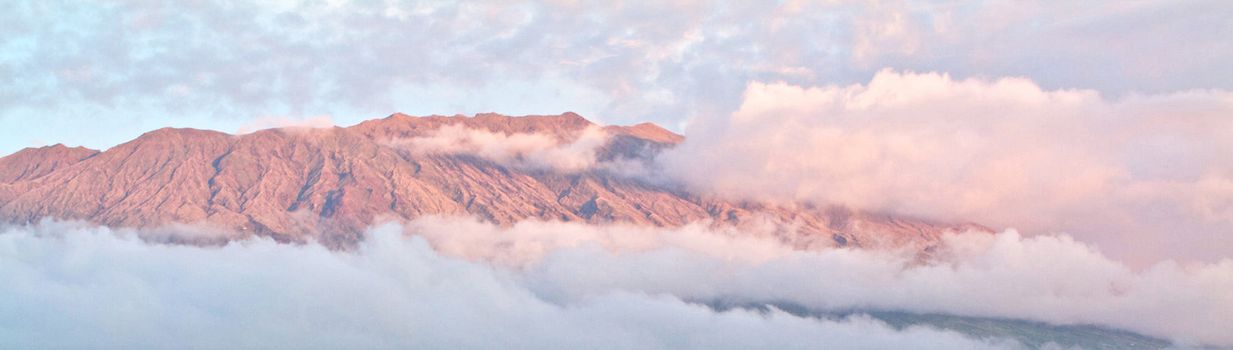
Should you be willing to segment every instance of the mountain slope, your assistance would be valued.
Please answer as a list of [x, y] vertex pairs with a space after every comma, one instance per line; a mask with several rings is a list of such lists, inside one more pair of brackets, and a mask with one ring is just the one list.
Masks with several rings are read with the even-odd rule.
[[65, 166], [71, 165], [80, 161], [98, 154], [100, 152], [82, 147], [70, 148], [61, 144], [37, 148], [27, 148], [11, 155], [0, 159], [0, 183], [12, 183], [37, 179]]
[[[620, 174], [600, 165], [621, 161], [648, 165], [653, 154], [681, 142], [684, 138], [654, 125], [598, 126], [572, 112], [553, 116], [510, 117], [499, 115], [413, 117], [399, 114], [346, 128], [314, 129], [272, 129], [241, 135], [190, 129], [159, 129], [102, 152], [80, 149], [69, 151], [59, 148], [26, 150], [0, 160], [0, 221], [27, 223], [47, 218], [84, 220], [109, 226], [156, 228], [178, 223], [205, 225], [239, 234], [269, 236], [284, 241], [302, 241], [310, 237], [340, 248], [355, 243], [365, 228], [384, 219], [410, 219], [427, 215], [473, 215], [503, 225], [527, 219], [577, 221], [597, 224], [614, 222], [671, 227], [705, 220], [716, 226], [772, 226], [776, 236], [799, 247], [910, 245], [923, 249], [934, 244], [944, 231], [979, 228], [971, 225], [950, 225], [808, 205], [782, 206], [734, 201], [698, 194]], [[562, 169], [530, 163], [536, 159], [553, 162], [582, 154], [587, 167]], [[434, 145], [452, 147], [459, 144], [475, 147], [469, 150], [436, 149]], [[590, 135], [603, 135], [594, 146], [584, 142]], [[547, 156], [534, 157], [548, 146]]]

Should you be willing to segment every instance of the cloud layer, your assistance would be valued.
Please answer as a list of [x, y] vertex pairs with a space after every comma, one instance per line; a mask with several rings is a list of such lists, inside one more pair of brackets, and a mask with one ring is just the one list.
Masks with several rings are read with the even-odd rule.
[[864, 317], [833, 320], [802, 318], [781, 312], [717, 311], [683, 301], [736, 304], [788, 303], [817, 311], [885, 310], [1033, 320], [1057, 324], [1094, 324], [1130, 330], [1187, 344], [1233, 345], [1225, 326], [1233, 320], [1233, 259], [1211, 264], [1160, 263], [1144, 270], [1132, 270], [1064, 236], [1022, 237], [1015, 233], [951, 236], [932, 261], [918, 261], [909, 253], [839, 249], [816, 252], [794, 251], [775, 242], [732, 231], [710, 231], [699, 225], [677, 229], [529, 222], [503, 228], [465, 218], [430, 217], [399, 225], [375, 227], [356, 252], [332, 252], [316, 245], [287, 245], [257, 238], [212, 248], [146, 243], [134, 237], [139, 232], [57, 223], [5, 230], [0, 241], [0, 343], [47, 347], [81, 346], [152, 347], [188, 343], [211, 347], [307, 346], [312, 347], [536, 347], [671, 348], [775, 346], [779, 347], [956, 348], [1016, 347], [1007, 339], [978, 340], [930, 328], [895, 329]]
[[219, 248], [148, 244], [133, 237], [131, 232], [64, 224], [47, 224], [31, 228], [6, 229], [0, 239], [0, 344], [14, 348], [285, 348], [629, 348], [813, 348], [817, 347], [979, 349], [998, 347], [1013, 348], [1013, 342], [968, 339], [956, 333], [925, 328], [898, 330], [864, 316], [832, 321], [802, 318], [775, 311], [765, 314], [749, 311], [719, 312], [666, 295], [651, 295], [634, 291], [605, 293], [567, 305], [544, 300], [514, 271], [438, 255], [420, 238], [404, 238], [397, 226], [378, 227], [356, 253], [337, 253], [315, 245], [295, 246], [264, 240], [243, 241]]
[[530, 284], [551, 300], [575, 302], [616, 290], [666, 294], [689, 300], [747, 303], [786, 302], [820, 310], [874, 309], [1036, 320], [1058, 324], [1100, 324], [1172, 339], [1230, 345], [1233, 341], [1223, 326], [1233, 321], [1233, 296], [1223, 292], [1233, 287], [1233, 260], [1227, 258], [1212, 264], [1182, 264], [1164, 261], [1139, 271], [1102, 255], [1092, 247], [1065, 236], [1040, 236], [1025, 238], [1012, 230], [995, 235], [969, 234], [947, 237], [931, 261], [919, 262], [915, 252], [840, 249], [815, 252], [796, 251], [750, 232], [713, 231], [700, 224], [675, 230], [622, 226], [590, 226], [566, 223], [523, 222], [506, 229], [458, 218], [425, 218], [408, 223], [408, 232], [426, 237], [442, 253], [505, 265], [523, 266]]
[[1194, 91], [1155, 95], [1132, 95], [1111, 100], [1092, 90], [1046, 90], [1024, 78], [956, 79], [944, 74], [883, 71], [864, 84], [802, 87], [784, 83], [754, 83], [747, 86], [741, 108], [730, 117], [700, 119], [687, 130], [687, 141], [661, 158], [663, 167], [699, 192], [768, 200], [805, 200], [947, 220], [972, 221], [1003, 227], [1018, 227], [1032, 233], [1068, 231], [1120, 257], [1138, 261], [1166, 258], [1215, 259], [1233, 252], [1233, 162], [1226, 155], [1233, 153], [1233, 93], [1222, 91]]

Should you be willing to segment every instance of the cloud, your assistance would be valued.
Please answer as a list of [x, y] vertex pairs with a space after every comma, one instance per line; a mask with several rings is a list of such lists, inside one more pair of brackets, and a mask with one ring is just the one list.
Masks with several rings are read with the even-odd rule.
[[1211, 264], [1160, 263], [1137, 271], [1063, 235], [1024, 238], [1016, 233], [950, 235], [932, 259], [922, 261], [906, 251], [839, 249], [803, 252], [749, 232], [707, 229], [703, 224], [674, 229], [530, 221], [502, 228], [468, 218], [429, 217], [410, 222], [375, 227], [355, 251], [331, 251], [318, 244], [280, 244], [268, 239], [246, 239], [220, 246], [197, 246], [148, 242], [137, 238], [170, 236], [49, 221], [26, 227], [6, 227], [0, 239], [0, 343], [21, 348], [163, 348], [171, 344], [192, 344], [199, 348], [333, 348], [357, 346], [364, 348], [493, 348], [712, 348], [745, 348], [758, 344], [789, 348], [897, 348], [960, 349], [1019, 348], [1014, 340], [963, 335], [921, 324], [901, 330], [860, 314], [845, 318], [805, 318], [783, 312], [717, 311], [696, 303], [741, 304], [788, 304], [819, 312], [876, 311], [934, 313], [1076, 325], [1097, 324], [1173, 340], [1182, 345], [1233, 345], [1224, 325], [1233, 322], [1233, 298], [1226, 293], [1233, 285], [1233, 259]]
[[686, 131], [687, 142], [660, 157], [662, 166], [696, 191], [745, 198], [782, 201], [805, 200], [954, 221], [974, 221], [1001, 227], [1018, 227], [1032, 233], [1065, 231], [1092, 242], [1118, 257], [1143, 263], [1165, 258], [1218, 259], [1233, 251], [1233, 162], [1224, 156], [1233, 152], [1233, 93], [1215, 89], [1108, 99], [1091, 90], [1046, 90], [1025, 78], [956, 79], [944, 74], [883, 71], [864, 84], [803, 87], [785, 83], [750, 83], [740, 108], [729, 117], [700, 119]]
[[694, 303], [737, 305], [792, 305], [816, 312], [875, 310], [1039, 321], [1060, 325], [1097, 325], [1134, 331], [1186, 344], [1233, 345], [1225, 326], [1233, 321], [1233, 297], [1224, 292], [1233, 287], [1233, 259], [1210, 264], [1163, 262], [1141, 270], [1131, 269], [1066, 236], [1023, 237], [1014, 232], [948, 236], [932, 258], [922, 261], [910, 252], [844, 249], [799, 252], [754, 232], [713, 231], [700, 224], [676, 229], [527, 221], [504, 228], [465, 217], [430, 217], [372, 228], [356, 251], [334, 252], [315, 244], [293, 245], [255, 237], [211, 248], [144, 241], [147, 232], [54, 222], [2, 229], [0, 242], [0, 343], [21, 347], [164, 347], [170, 344], [194, 344], [200, 347], [583, 347], [624, 348], [737, 347], [772, 344], [777, 347], [960, 348], [1019, 347], [1012, 339], [965, 336], [920, 325], [900, 330], [864, 316], [832, 319], [803, 318], [775, 310], [767, 314], [739, 309], [720, 312]]
[[667, 295], [632, 292], [605, 293], [565, 305], [542, 299], [515, 271], [436, 254], [421, 237], [405, 238], [397, 225], [377, 227], [355, 253], [333, 252], [320, 246], [280, 244], [267, 239], [252, 239], [212, 248], [144, 243], [131, 232], [65, 223], [45, 223], [38, 226], [4, 229], [0, 240], [0, 343], [11, 348], [260, 348], [279, 347], [310, 348], [744, 348], [766, 346], [781, 348], [912, 348], [961, 349], [1017, 348], [1016, 343], [997, 339], [979, 340], [922, 326], [897, 329], [863, 315], [833, 320], [796, 317], [780, 311], [764, 313], [738, 310], [720, 312]]
[[432, 131], [428, 136], [382, 141], [387, 144], [418, 154], [459, 154], [473, 156], [507, 166], [532, 170], [552, 170], [562, 172], [575, 172], [586, 171], [601, 165], [597, 158], [597, 151], [609, 141], [609, 135], [599, 126], [590, 126], [584, 129], [572, 140], [560, 140], [552, 135], [544, 133], [514, 133], [510, 134], [470, 128], [463, 125], [446, 125]]
[[1138, 271], [1101, 254], [1096, 249], [1064, 235], [1024, 237], [1012, 230], [993, 235], [981, 234], [949, 235], [930, 261], [919, 261], [916, 252], [844, 249], [800, 252], [755, 232], [713, 231], [701, 224], [670, 229], [615, 225], [597, 226], [569, 223], [524, 221], [505, 229], [464, 218], [428, 217], [408, 223], [407, 232], [424, 237], [442, 253], [522, 269], [527, 283], [546, 299], [570, 304], [615, 291], [670, 295], [687, 300], [733, 303], [788, 303], [822, 311], [888, 310], [1030, 320], [1069, 325], [1098, 324], [1186, 342], [1233, 345], [1224, 325], [1233, 322], [1233, 297], [1223, 292], [1233, 286], [1233, 260], [1225, 259], [1210, 264], [1164, 261]]
[[238, 134], [246, 134], [261, 130], [275, 128], [292, 128], [294, 129], [307, 128], [311, 129], [316, 128], [330, 128], [336, 125], [328, 115], [306, 118], [302, 118], [280, 117], [274, 116], [255, 119], [248, 122], [238, 128], [235, 133]]
[[427, 216], [406, 223], [405, 232], [426, 238], [442, 254], [492, 263], [497, 265], [523, 268], [536, 263], [555, 252], [565, 249], [599, 246], [613, 253], [649, 251], [665, 247], [676, 247], [718, 258], [745, 263], [756, 264], [793, 254], [793, 250], [781, 242], [758, 235], [764, 232], [742, 231], [732, 228], [715, 228], [705, 222], [698, 222], [678, 228], [670, 229], [648, 226], [614, 224], [606, 225], [588, 225], [560, 222], [522, 221], [506, 228], [464, 217]]
[[[748, 82], [782, 80], [803, 86], [858, 82], [884, 67], [949, 72], [958, 76], [1026, 76], [1050, 88], [1084, 87], [1115, 94], [1233, 87], [1233, 75], [1223, 66], [1233, 58], [1226, 18], [1233, 16], [1233, 5], [1212, 1], [1111, 3], [1101, 2], [1039, 4], [999, 1], [971, 4], [900, 1], [883, 3], [796, 1], [737, 4], [701, 1], [623, 3], [551, 1], [514, 3], [322, 2], [203, 1], [190, 5], [137, 1], [69, 5], [44, 1], [20, 1], [0, 16], [0, 38], [0, 102], [0, 117], [8, 122], [37, 121], [29, 131], [52, 122], [63, 127], [36, 137], [61, 142], [87, 142], [97, 149], [121, 142], [141, 131], [123, 132], [137, 122], [231, 130], [244, 120], [266, 115], [332, 115], [342, 118], [367, 118], [401, 111], [424, 115], [523, 110], [530, 101], [520, 97], [530, 89], [546, 110], [581, 110], [612, 124], [654, 121], [673, 127], [691, 118], [731, 112]], [[23, 140], [3, 147], [14, 150], [31, 136], [16, 131], [2, 139]], [[97, 133], [101, 118], [114, 133]]]

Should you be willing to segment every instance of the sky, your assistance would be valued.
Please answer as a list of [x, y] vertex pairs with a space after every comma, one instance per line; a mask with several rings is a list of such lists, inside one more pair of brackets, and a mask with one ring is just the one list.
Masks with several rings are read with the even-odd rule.
[[1233, 7], [1222, 1], [1021, 2], [1013, 1], [941, 2], [893, 1], [865, 2], [825, 1], [674, 1], [652, 2], [566, 1], [476, 3], [330, 0], [326, 1], [105, 1], [84, 3], [64, 1], [15, 1], [0, 16], [0, 121], [0, 154], [27, 147], [61, 143], [103, 149], [164, 126], [205, 128], [232, 132], [276, 120], [327, 119], [344, 126], [402, 111], [413, 115], [497, 112], [508, 114], [542, 114], [575, 111], [595, 121], [620, 125], [651, 121], [680, 132], [701, 119], [724, 119], [737, 110], [750, 84], [783, 83], [804, 88], [865, 83], [881, 70], [946, 73], [956, 78], [1027, 78], [1047, 90], [1080, 89], [1096, 91], [1106, 100], [1136, 95], [1233, 88], [1233, 46], [1227, 44], [1233, 36]]

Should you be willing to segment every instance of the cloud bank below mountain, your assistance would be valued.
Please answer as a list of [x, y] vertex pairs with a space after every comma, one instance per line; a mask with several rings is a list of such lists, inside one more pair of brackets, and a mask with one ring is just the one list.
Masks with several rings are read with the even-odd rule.
[[52, 222], [5, 229], [0, 238], [0, 343], [31, 347], [100, 346], [128, 347], [202, 344], [206, 347], [334, 347], [341, 346], [689, 348], [771, 346], [780, 347], [963, 348], [1018, 347], [1007, 339], [973, 339], [953, 332], [917, 327], [899, 330], [863, 316], [834, 320], [803, 318], [772, 310], [769, 314], [738, 310], [720, 312], [689, 302], [790, 303], [821, 311], [883, 310], [1026, 319], [1058, 324], [1099, 324], [1192, 344], [1233, 345], [1223, 326], [1233, 322], [1233, 298], [1223, 292], [1233, 288], [1233, 260], [1212, 264], [1163, 263], [1137, 272], [1063, 236], [1023, 237], [1011, 232], [990, 236], [950, 236], [934, 260], [920, 261], [909, 253], [859, 250], [793, 251], [773, 241], [731, 231], [716, 232], [697, 225], [676, 230], [527, 221], [506, 229], [465, 218], [429, 217], [404, 224], [378, 226], [355, 252], [333, 252], [316, 245], [287, 245], [264, 239], [238, 240], [220, 248], [148, 243], [135, 237], [149, 233]]
[[580, 303], [564, 305], [542, 300], [515, 272], [438, 255], [420, 238], [403, 238], [395, 225], [376, 229], [370, 240], [354, 253], [333, 252], [317, 245], [286, 245], [263, 239], [238, 242], [219, 248], [144, 243], [127, 231], [49, 223], [32, 229], [9, 229], [0, 236], [0, 311], [0, 344], [15, 348], [139, 348], [143, 347], [250, 348], [286, 347], [301, 348], [640, 348], [745, 348], [761, 346], [784, 348], [838, 347], [980, 349], [1014, 344], [970, 339], [956, 333], [923, 328], [897, 330], [864, 316], [835, 321], [802, 318], [781, 312], [716, 311], [666, 295], [650, 295], [633, 291], [605, 293]]

